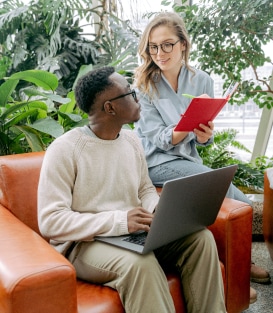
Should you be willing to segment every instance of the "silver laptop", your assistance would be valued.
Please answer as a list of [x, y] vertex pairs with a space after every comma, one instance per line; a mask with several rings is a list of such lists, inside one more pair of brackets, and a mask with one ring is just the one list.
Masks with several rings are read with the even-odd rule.
[[200, 230], [214, 223], [231, 182], [237, 169], [237, 164], [207, 172], [168, 181], [164, 183], [160, 198], [149, 232], [139, 232], [123, 236], [107, 237], [95, 237], [96, 240], [137, 252], [141, 254], [145, 254], [162, 246], [183, 237]]

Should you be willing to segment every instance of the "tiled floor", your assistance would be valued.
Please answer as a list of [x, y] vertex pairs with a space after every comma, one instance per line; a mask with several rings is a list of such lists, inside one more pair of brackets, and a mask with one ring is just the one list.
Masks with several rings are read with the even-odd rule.
[[[273, 283], [266, 285], [251, 283], [251, 286], [257, 291], [258, 297], [257, 302], [251, 305], [247, 310], [243, 311], [243, 313], [273, 313]], [[266, 247], [264, 242], [253, 242], [252, 247], [252, 261], [256, 263], [257, 265], [262, 267], [270, 272], [271, 277], [273, 282], [273, 262], [270, 258]]]

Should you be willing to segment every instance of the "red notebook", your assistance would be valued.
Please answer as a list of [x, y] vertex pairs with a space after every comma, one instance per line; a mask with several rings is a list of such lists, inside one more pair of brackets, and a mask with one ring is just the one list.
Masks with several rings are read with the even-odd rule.
[[213, 121], [218, 114], [226, 103], [228, 102], [229, 98], [193, 98], [185, 112], [181, 116], [181, 118], [174, 130], [177, 131], [192, 131], [196, 128], [199, 129], [199, 124], [201, 123], [207, 126], [209, 121]]

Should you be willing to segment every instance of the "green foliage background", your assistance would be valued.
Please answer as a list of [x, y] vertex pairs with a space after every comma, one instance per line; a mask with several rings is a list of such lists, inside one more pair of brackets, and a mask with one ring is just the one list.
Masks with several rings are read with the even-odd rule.
[[[176, 4], [172, 7], [184, 18], [187, 28], [192, 40], [193, 50], [192, 48], [191, 59], [196, 62], [201, 69], [210, 73], [219, 74], [225, 82], [224, 89], [233, 81], [238, 81], [240, 84], [238, 91], [229, 102], [244, 105], [250, 98], [261, 108], [266, 107], [270, 109], [273, 107], [273, 91], [270, 85], [270, 79], [272, 79], [272, 73], [267, 77], [259, 76], [257, 69], [267, 63], [273, 65], [273, 53], [270, 57], [265, 55], [263, 47], [268, 43], [273, 41], [273, 2], [270, 0], [221, 0], [214, 1], [208, 0], [200, 0], [198, 3], [191, 6], [185, 5], [186, 1], [182, 0], [180, 5]], [[253, 71], [255, 79], [245, 80], [242, 71], [249, 68]], [[162, 1], [162, 4], [170, 4], [170, 1]]]
[[[43, 150], [58, 136], [70, 129], [87, 123], [87, 116], [77, 108], [74, 97], [73, 88], [78, 78], [88, 70], [105, 65], [112, 65], [132, 83], [134, 70], [138, 63], [137, 54], [137, 46], [141, 32], [131, 26], [130, 21], [121, 20], [111, 0], [98, 1], [96, 6], [89, 0], [31, 0], [26, 4], [20, 0], [3, 0], [0, 4], [0, 155]], [[273, 92], [269, 85], [271, 77], [259, 77], [257, 69], [267, 63], [272, 64], [272, 60], [264, 54], [263, 45], [273, 41], [273, 2], [269, 0], [200, 0], [198, 4], [189, 6], [182, 0], [180, 4], [173, 5], [173, 9], [183, 17], [192, 40], [191, 61], [196, 62], [198, 67], [207, 72], [221, 75], [224, 81], [224, 89], [233, 81], [240, 81], [239, 89], [230, 102], [242, 105], [251, 98], [260, 108], [265, 107], [273, 108]], [[235, 162], [240, 164], [235, 179], [235, 185], [244, 185], [257, 190], [262, 187], [262, 175], [265, 168], [273, 165], [272, 160], [264, 157], [257, 158], [255, 164], [246, 164], [238, 159], [230, 148], [247, 149], [235, 140], [236, 134], [231, 129], [215, 135], [215, 144], [199, 151], [204, 163], [213, 168], [224, 166]], [[251, 67], [256, 80], [243, 80], [242, 71]], [[171, 1], [163, 0], [162, 5], [167, 5]], [[150, 12], [147, 16], [151, 17], [157, 12]]]

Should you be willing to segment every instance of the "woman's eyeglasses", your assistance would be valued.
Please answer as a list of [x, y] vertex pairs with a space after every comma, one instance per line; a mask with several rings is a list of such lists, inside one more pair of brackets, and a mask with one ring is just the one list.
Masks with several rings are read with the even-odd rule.
[[107, 101], [113, 101], [120, 98], [124, 97], [128, 95], [132, 95], [135, 101], [137, 101], [137, 97], [136, 93], [134, 89], [133, 88], [130, 92], [116, 97], [109, 100]]
[[166, 53], [171, 53], [173, 50], [174, 45], [178, 43], [180, 40], [180, 39], [173, 43], [168, 43], [168, 42], [160, 44], [161, 45], [148, 45], [148, 53], [151, 55], [155, 55], [159, 52], [158, 51], [159, 46], [163, 52]]

